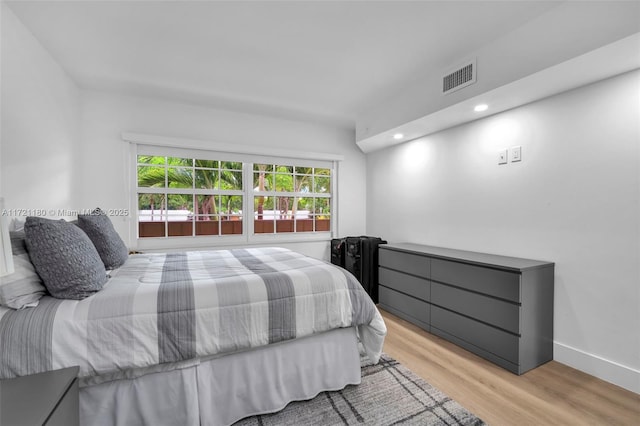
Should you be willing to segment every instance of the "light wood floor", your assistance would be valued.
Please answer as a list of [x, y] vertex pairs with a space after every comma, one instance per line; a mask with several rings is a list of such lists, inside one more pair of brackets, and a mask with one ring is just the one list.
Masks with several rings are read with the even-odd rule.
[[547, 363], [520, 376], [511, 373], [459, 347], [425, 331], [391, 314], [381, 310], [388, 329], [384, 351], [492, 426], [507, 425], [640, 425], [640, 395], [634, 393], [554, 361]]

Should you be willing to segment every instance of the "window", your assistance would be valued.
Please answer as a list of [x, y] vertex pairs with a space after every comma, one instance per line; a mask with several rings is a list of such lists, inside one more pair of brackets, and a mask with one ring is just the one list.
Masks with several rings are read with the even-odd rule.
[[160, 147], [138, 146], [135, 155], [135, 194], [137, 235], [140, 241], [162, 238], [167, 239], [213, 237], [235, 242], [286, 235], [299, 237], [331, 233], [335, 162], [305, 159], [276, 158], [246, 154], [234, 154]]
[[208, 160], [189, 158], [137, 155], [137, 164], [138, 236], [142, 238], [149, 237], [162, 237], [243, 234], [243, 166], [240, 162]]
[[308, 232], [330, 231], [331, 211], [331, 170], [327, 168], [301, 167], [295, 166], [271, 164], [253, 164], [254, 208], [254, 233], [263, 233]]

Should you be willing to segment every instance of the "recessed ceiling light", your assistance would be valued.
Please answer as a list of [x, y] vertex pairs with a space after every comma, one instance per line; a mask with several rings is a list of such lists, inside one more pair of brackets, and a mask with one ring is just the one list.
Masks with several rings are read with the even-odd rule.
[[488, 105], [486, 104], [479, 104], [474, 107], [474, 111], [479, 112], [480, 112], [484, 111], [488, 109]]
[[400, 140], [405, 136], [401, 133], [397, 133], [393, 135], [393, 139], [396, 140]]

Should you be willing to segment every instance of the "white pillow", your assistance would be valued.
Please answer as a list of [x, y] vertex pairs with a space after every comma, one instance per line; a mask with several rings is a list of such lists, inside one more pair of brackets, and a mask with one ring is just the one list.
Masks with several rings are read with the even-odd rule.
[[20, 309], [37, 305], [40, 298], [45, 294], [46, 290], [42, 281], [31, 262], [26, 248], [25, 235], [23, 231], [17, 232], [10, 232], [10, 236], [12, 248], [14, 268], [14, 273], [0, 278], [0, 305], [6, 306], [15, 309]]
[[16, 218], [13, 218], [10, 223], [9, 228], [10, 231], [15, 231], [13, 232], [22, 231], [24, 230], [25, 219]]

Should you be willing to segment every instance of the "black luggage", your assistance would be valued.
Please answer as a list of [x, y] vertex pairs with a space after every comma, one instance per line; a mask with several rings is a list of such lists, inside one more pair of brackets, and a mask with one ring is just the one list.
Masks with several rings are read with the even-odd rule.
[[339, 266], [345, 268], [345, 255], [346, 251], [345, 238], [336, 238], [331, 240], [331, 263]]
[[378, 237], [358, 236], [360, 237], [347, 237], [345, 240], [346, 251], [344, 263], [344, 267], [356, 277], [376, 304], [378, 301], [378, 248], [379, 244], [384, 244], [387, 242]]
[[344, 268], [351, 272], [360, 282], [361, 276], [361, 237], [345, 237], [345, 263]]

